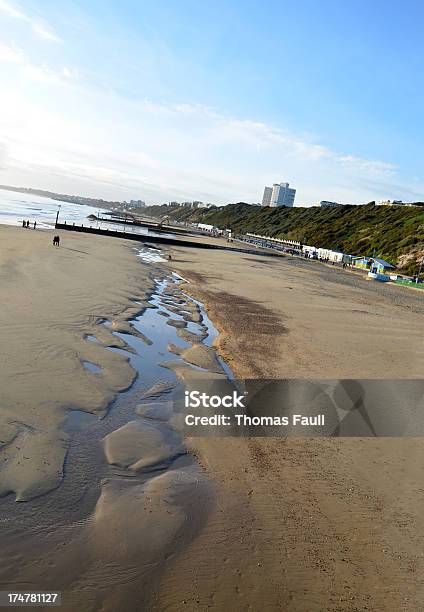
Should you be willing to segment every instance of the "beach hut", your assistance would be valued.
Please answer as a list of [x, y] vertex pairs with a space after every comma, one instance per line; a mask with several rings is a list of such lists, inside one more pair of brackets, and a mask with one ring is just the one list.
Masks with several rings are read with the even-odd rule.
[[366, 270], [370, 270], [372, 261], [373, 258], [364, 256], [354, 256], [356, 257], [352, 257], [352, 264], [354, 267]]
[[386, 281], [390, 280], [390, 276], [391, 271], [395, 269], [395, 266], [384, 260], [379, 258], [369, 257], [364, 256], [362, 257], [352, 257], [352, 265], [357, 268], [363, 269], [368, 271], [369, 278], [372, 278], [377, 280]]
[[391, 270], [395, 269], [395, 266], [384, 260], [383, 259], [365, 256], [356, 256], [352, 258], [352, 262], [353, 266], [361, 269], [370, 270], [372, 269], [374, 272], [383, 273], [388, 272]]
[[329, 260], [336, 263], [340, 263], [344, 261], [343, 260], [344, 255], [342, 252], [338, 251], [330, 250], [329, 253]]
[[311, 258], [318, 258], [318, 250], [315, 246], [309, 245], [303, 245], [302, 248], [302, 252], [304, 256]]
[[351, 254], [346, 254], [344, 253], [342, 257], [342, 263], [351, 266], [354, 255], [353, 257]]
[[372, 273], [379, 274], [383, 274], [390, 273], [390, 271], [395, 269], [395, 266], [391, 264], [384, 260], [377, 258], [371, 258], [371, 266], [370, 270]]

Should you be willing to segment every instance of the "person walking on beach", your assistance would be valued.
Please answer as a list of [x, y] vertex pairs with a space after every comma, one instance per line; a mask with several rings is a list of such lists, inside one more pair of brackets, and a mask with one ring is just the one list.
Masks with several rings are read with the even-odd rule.
[[26, 228], [26, 222], [24, 219], [22, 222], [22, 227], [25, 228]]
[[35, 220], [33, 225], [34, 231], [36, 228], [37, 222]]
[[60, 244], [60, 236], [58, 235], [56, 235], [53, 240], [53, 246], [58, 246], [59, 248]]

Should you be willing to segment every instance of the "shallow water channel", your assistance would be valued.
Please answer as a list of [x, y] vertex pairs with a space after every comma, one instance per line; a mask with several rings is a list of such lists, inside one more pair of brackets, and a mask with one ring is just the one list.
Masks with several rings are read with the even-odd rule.
[[[77, 410], [70, 412], [63, 428], [70, 437], [69, 448], [65, 463], [63, 481], [57, 489], [28, 502], [16, 503], [13, 494], [0, 500], [0, 510], [4, 527], [17, 538], [24, 528], [26, 532], [39, 533], [52, 527], [83, 521], [92, 513], [99, 496], [102, 479], [118, 477], [142, 482], [163, 471], [182, 467], [191, 471], [198, 469], [189, 456], [182, 451], [173, 456], [171, 460], [141, 471], [134, 471], [109, 464], [106, 459], [102, 441], [104, 437], [131, 421], [137, 421], [161, 430], [164, 435], [175, 435], [160, 418], [156, 419], [146, 418], [136, 413], [135, 408], [143, 401], [143, 393], [157, 383], [177, 386], [178, 380], [173, 370], [159, 365], [165, 361], [181, 362], [198, 370], [202, 368], [185, 363], [179, 355], [168, 350], [168, 344], [174, 344], [186, 348], [192, 346], [177, 334], [177, 328], [166, 321], [186, 321], [186, 330], [202, 337], [205, 344], [211, 346], [218, 332], [204, 310], [203, 305], [185, 294], [178, 288], [181, 278], [176, 275], [165, 275], [154, 264], [159, 258], [153, 249], [142, 249], [139, 254], [144, 263], [151, 263], [155, 287], [148, 301], [151, 306], [145, 309], [141, 304], [140, 314], [130, 322], [135, 334], [113, 332], [124, 341], [130, 350], [112, 347], [104, 348], [124, 355], [137, 373], [137, 377], [129, 389], [118, 394], [103, 418]], [[184, 311], [184, 302], [197, 306], [198, 322], [187, 320], [190, 311]], [[86, 361], [82, 364], [95, 377], [103, 374], [100, 365]], [[218, 357], [219, 362], [228, 379], [233, 377], [228, 366]], [[168, 401], [172, 396], [171, 390], [151, 401]], [[95, 335], [87, 335], [84, 339], [88, 342], [97, 342]], [[105, 320], [101, 323], [109, 328], [112, 322]]]

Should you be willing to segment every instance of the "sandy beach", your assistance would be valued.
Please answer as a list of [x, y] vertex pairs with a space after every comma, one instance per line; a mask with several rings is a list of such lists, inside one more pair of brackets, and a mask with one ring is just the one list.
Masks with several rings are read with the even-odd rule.
[[207, 251], [206, 257], [202, 251], [175, 249], [176, 257], [174, 268], [190, 281], [197, 296], [207, 305], [208, 311], [221, 332], [218, 348], [234, 368], [239, 377], [364, 378], [421, 378], [424, 364], [423, 337], [418, 332], [423, 312], [422, 295], [398, 287], [367, 281], [365, 276], [295, 257], [272, 258], [221, 251]]
[[424, 182], [421, 59], [424, 55], [424, 2], [357, 2], [127, 1], [119, 2], [0, 0], [0, 612], [18, 607], [65, 612], [424, 612]]
[[[295, 439], [291, 438], [195, 439], [191, 441], [193, 451], [217, 483], [217, 505], [204, 530], [165, 578], [155, 609], [180, 609], [177, 602], [184, 600], [187, 609], [287, 610], [294, 611], [419, 610], [424, 596], [419, 578], [422, 571], [423, 528], [421, 483], [424, 476], [424, 446], [421, 438], [351, 439]], [[289, 257], [281, 260], [226, 253], [176, 249], [171, 267], [191, 282], [185, 288], [206, 304], [208, 311], [221, 333], [216, 346], [238, 377], [361, 378], [421, 378], [423, 369], [423, 340], [419, 331], [424, 307], [421, 296], [367, 281], [361, 276], [326, 266]]]
[[[6, 466], [1, 472], [0, 496], [13, 491], [18, 500], [28, 500], [59, 485], [62, 477], [66, 441], [61, 428], [69, 410], [76, 409], [102, 415], [117, 392], [130, 386], [134, 375], [125, 358], [113, 352], [104, 350], [102, 346], [124, 344], [110, 330], [99, 324], [102, 320], [113, 319], [113, 330], [125, 330], [129, 318], [141, 308], [133, 302], [134, 296], [143, 298], [151, 286], [147, 271], [143, 274], [132, 252], [118, 243], [67, 236], [60, 249], [52, 246], [50, 232], [6, 228], [0, 228], [1, 250], [0, 254], [1, 298], [2, 306], [0, 316], [2, 354], [1, 375], [2, 400], [1, 421], [2, 442], [6, 445]], [[94, 377], [84, 366], [84, 362], [102, 367], [102, 376]], [[84, 338], [95, 333], [100, 343], [89, 343]], [[27, 454], [32, 456], [29, 464], [24, 463]]]
[[[213, 484], [190, 456], [180, 435], [165, 425], [173, 413], [170, 395], [175, 385], [174, 369], [180, 368], [177, 341], [188, 362], [220, 373], [214, 351], [202, 342], [209, 335], [198, 305], [185, 297], [167, 272], [154, 263], [157, 252], [149, 251], [144, 260], [137, 256], [141, 246], [135, 242], [62, 233], [60, 248], [52, 245], [53, 232], [0, 226], [1, 328], [2, 354], [0, 416], [0, 535], [3, 549], [0, 558], [0, 589], [61, 591], [63, 611], [145, 609], [169, 558], [174, 558], [202, 528], [213, 502]], [[142, 329], [135, 323], [142, 316]]]
[[[71, 235], [63, 236], [60, 248], [52, 247], [52, 232], [0, 227], [1, 327], [2, 364], [1, 375], [0, 438], [0, 500], [2, 553], [0, 560], [0, 582], [3, 589], [54, 589], [64, 592], [62, 610], [126, 609], [128, 601], [142, 601], [146, 588], [142, 578], [160, 563], [163, 554], [181, 531], [195, 496], [183, 494], [193, 487], [194, 476], [176, 471], [145, 483], [139, 473], [145, 468], [181, 453], [172, 441], [161, 439], [157, 430], [138, 432], [121, 426], [131, 420], [125, 411], [135, 406], [114, 405], [113, 415], [104, 418], [117, 393], [126, 389], [133, 383], [137, 372], [128, 363], [128, 355], [137, 352], [114, 333], [131, 333], [141, 345], [148, 347], [150, 342], [129, 325], [129, 320], [149, 305], [144, 301], [153, 289], [152, 267], [136, 257], [133, 243]], [[165, 500], [177, 495], [184, 498], [169, 511]], [[120, 477], [127, 465], [134, 481]], [[96, 433], [97, 438], [82, 435], [91, 427]], [[196, 478], [196, 491], [200, 497], [202, 489], [200, 479]], [[132, 460], [128, 459], [132, 442]]]
[[[302, 260], [197, 249], [172, 249], [172, 261], [148, 264], [136, 257], [134, 242], [64, 232], [60, 248], [51, 246], [52, 232], [0, 228], [1, 345], [2, 349], [0, 427], [1, 588], [62, 590], [64, 610], [216, 610], [363, 611], [415, 611], [422, 608], [423, 493], [424, 447], [421, 439], [178, 438], [164, 426], [172, 412], [172, 376], [193, 377], [200, 366], [211, 378], [225, 376], [213, 349], [202, 341], [208, 336], [200, 306], [184, 297], [183, 291], [203, 303], [219, 333], [214, 346], [238, 378], [421, 378], [424, 364], [422, 338], [417, 334], [424, 310], [420, 294], [367, 282], [363, 277]], [[153, 305], [150, 296], [172, 271], [190, 282], [166, 285]], [[147, 307], [144, 327], [134, 328], [130, 322]], [[140, 376], [128, 362], [129, 355], [135, 358]], [[165, 328], [173, 342], [160, 341]], [[145, 379], [157, 384], [146, 391]]]

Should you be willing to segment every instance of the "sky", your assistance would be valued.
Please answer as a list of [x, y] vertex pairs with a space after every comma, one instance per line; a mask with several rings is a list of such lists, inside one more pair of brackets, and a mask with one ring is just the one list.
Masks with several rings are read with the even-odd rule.
[[424, 200], [423, 154], [424, 44], [424, 4], [419, 0], [343, 0], [274, 0], [79, 0], [0, 0], [0, 183], [115, 200], [143, 199], [148, 203], [195, 199], [218, 204], [241, 201], [261, 202], [264, 186], [284, 180], [297, 189], [296, 205], [312, 205], [323, 199], [355, 204], [380, 199]]

